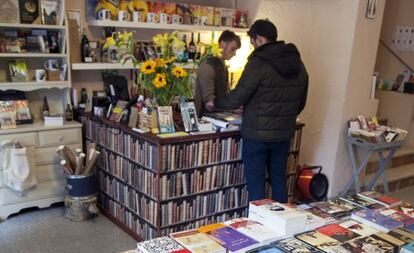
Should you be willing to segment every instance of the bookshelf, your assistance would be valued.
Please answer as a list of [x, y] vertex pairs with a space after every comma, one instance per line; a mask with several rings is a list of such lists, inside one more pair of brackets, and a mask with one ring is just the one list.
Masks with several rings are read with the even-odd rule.
[[[120, 69], [124, 69], [128, 70], [135, 69], [132, 63], [128, 62], [124, 64], [120, 62], [121, 63], [72, 63], [72, 70], [103, 70]], [[188, 69], [193, 68], [196, 66], [192, 63], [186, 63], [184, 64], [178, 64], [182, 67]]]
[[[246, 216], [248, 204], [244, 178], [243, 165], [241, 159], [241, 149], [242, 141], [239, 132], [228, 132], [169, 138], [164, 139], [154, 135], [137, 133], [124, 124], [118, 124], [103, 118], [97, 118], [81, 112], [80, 120], [83, 124], [83, 128], [86, 147], [95, 142], [102, 155], [96, 165], [97, 169], [99, 194], [98, 203], [104, 214], [138, 240], [145, 240], [196, 227], [237, 217]], [[290, 175], [290, 181], [295, 182], [295, 170], [299, 153], [301, 129], [304, 125], [299, 122], [292, 146], [291, 159], [295, 159], [288, 168]], [[290, 197], [293, 192], [293, 187], [290, 191]]]

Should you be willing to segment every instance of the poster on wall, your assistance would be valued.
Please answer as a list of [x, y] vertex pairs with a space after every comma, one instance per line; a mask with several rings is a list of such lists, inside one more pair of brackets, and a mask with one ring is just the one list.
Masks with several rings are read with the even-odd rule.
[[368, 0], [368, 2], [366, 14], [366, 18], [370, 19], [374, 19], [376, 15], [377, 9], [377, 4], [378, 0]]

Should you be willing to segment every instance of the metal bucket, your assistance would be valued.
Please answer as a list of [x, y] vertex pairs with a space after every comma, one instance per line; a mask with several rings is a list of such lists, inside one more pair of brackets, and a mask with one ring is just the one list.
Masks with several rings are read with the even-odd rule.
[[67, 188], [69, 196], [80, 199], [83, 198], [88, 198], [97, 194], [97, 180], [96, 175], [94, 172], [93, 174], [85, 175], [66, 175], [67, 183]]

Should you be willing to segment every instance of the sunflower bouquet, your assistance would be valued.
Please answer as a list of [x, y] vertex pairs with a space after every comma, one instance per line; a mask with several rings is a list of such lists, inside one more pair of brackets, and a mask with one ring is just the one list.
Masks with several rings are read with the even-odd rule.
[[180, 52], [183, 52], [185, 45], [177, 36], [177, 32], [161, 34], [156, 35], [153, 39], [154, 45], [161, 50], [161, 56], [154, 59], [149, 59], [143, 62], [139, 62], [134, 56], [132, 52], [133, 43], [132, 38], [132, 33], [117, 33], [107, 39], [107, 45], [115, 45], [119, 48], [128, 48], [127, 52], [121, 55], [124, 62], [131, 60], [135, 68], [139, 69], [139, 74], [137, 78], [136, 83], [139, 89], [144, 89], [148, 97], [155, 106], [167, 106], [171, 105], [177, 96], [191, 98], [192, 96], [192, 91], [190, 79], [191, 75], [195, 72], [196, 67], [205, 60], [208, 56], [219, 56], [221, 52], [217, 44], [208, 45], [204, 45], [204, 52], [199, 58], [195, 60], [191, 68], [184, 69], [179, 60]]

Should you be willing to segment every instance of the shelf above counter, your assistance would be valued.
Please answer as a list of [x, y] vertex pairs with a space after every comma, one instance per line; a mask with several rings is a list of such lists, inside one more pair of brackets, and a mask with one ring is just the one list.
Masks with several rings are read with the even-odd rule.
[[[72, 63], [72, 70], [113, 70], [117, 69], [120, 70], [124, 69], [129, 70], [134, 68], [133, 64], [130, 62], [128, 62], [124, 64], [122, 63]], [[194, 63], [186, 63], [182, 64], [177, 64], [184, 68], [189, 69], [194, 67]]]
[[213, 31], [219, 31], [230, 30], [237, 33], [245, 33], [249, 30], [246, 28], [224, 27], [208, 26], [191, 25], [179, 24], [170, 24], [150, 23], [127, 21], [102, 20], [91, 20], [93, 21], [88, 21], [88, 25], [94, 27], [116, 27], [123, 28], [146, 29], [153, 29], [166, 30], [189, 31], [204, 31], [208, 32]]
[[76, 127], [77, 128], [81, 128], [82, 124], [76, 121], [73, 121], [65, 122], [63, 126], [45, 126], [43, 120], [35, 120], [34, 123], [30, 124], [25, 124], [17, 125], [17, 128], [11, 129], [0, 129], [0, 135], [7, 134], [12, 134], [37, 131], [53, 130], [64, 129], [68, 129]]
[[26, 81], [24, 82], [0, 82], [0, 90], [12, 90], [31, 91], [39, 89], [44, 89], [57, 88], [59, 89], [68, 88], [72, 87], [68, 81], [45, 81], [41, 82], [33, 81]]
[[67, 54], [51, 53], [0, 53], [0, 57], [3, 58], [63, 58], [68, 56]]
[[0, 23], [0, 28], [13, 28], [32, 29], [48, 29], [63, 30], [66, 28], [65, 26], [55, 25], [34, 24], [30, 24], [12, 23]]

